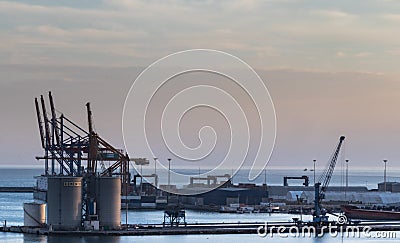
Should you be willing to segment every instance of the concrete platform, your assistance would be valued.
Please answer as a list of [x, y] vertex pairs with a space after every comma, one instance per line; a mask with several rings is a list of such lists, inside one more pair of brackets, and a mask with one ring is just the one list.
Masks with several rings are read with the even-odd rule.
[[[131, 225], [127, 228], [119, 230], [81, 231], [50, 231], [46, 228], [36, 228], [20, 226], [1, 227], [0, 230], [6, 232], [24, 233], [31, 234], [68, 236], [66, 235], [83, 236], [133, 236], [156, 235], [178, 235], [201, 234], [257, 234], [261, 232], [265, 232], [265, 228], [268, 233], [282, 233], [292, 233], [293, 228], [299, 230], [311, 226], [311, 224], [305, 222], [299, 226], [293, 222], [263, 222], [255, 222], [253, 223], [227, 223], [193, 224], [184, 225], [177, 227], [165, 227], [161, 224], [153, 224]], [[400, 231], [400, 222], [385, 222], [379, 221], [373, 222], [371, 221], [359, 222], [355, 224], [339, 226], [333, 220], [331, 223], [333, 227], [316, 227], [318, 235], [322, 232], [326, 233], [331, 232], [339, 232], [339, 230], [351, 227], [360, 231], [358, 232], [363, 232], [363, 228], [367, 226], [370, 228], [370, 231], [391, 231], [396, 232]], [[280, 226], [283, 230], [279, 229]]]
[[0, 187], [0, 192], [15, 193], [32, 193], [34, 191], [33, 187]]

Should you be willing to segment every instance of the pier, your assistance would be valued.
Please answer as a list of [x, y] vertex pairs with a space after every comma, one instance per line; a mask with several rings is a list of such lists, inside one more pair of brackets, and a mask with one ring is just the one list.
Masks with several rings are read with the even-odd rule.
[[264, 236], [271, 234], [293, 234], [293, 232], [302, 232], [302, 230], [308, 234], [315, 237], [320, 236], [326, 233], [339, 232], [344, 233], [347, 227], [351, 233], [358, 232], [361, 234], [365, 232], [365, 227], [369, 228], [368, 232], [374, 232], [379, 231], [386, 232], [391, 231], [395, 233], [400, 230], [400, 221], [363, 221], [351, 224], [339, 225], [334, 221], [330, 221], [331, 227], [315, 226], [316, 231], [309, 230], [313, 222], [288, 222], [276, 222], [220, 223], [201, 223], [181, 225], [178, 227], [166, 227], [161, 224], [122, 225], [122, 228], [118, 230], [96, 230], [88, 231], [84, 230], [60, 231], [50, 230], [47, 228], [40, 228], [20, 226], [0, 227], [0, 230], [5, 232], [24, 233], [32, 234], [68, 236], [68, 235], [93, 236], [134, 236], [157, 235], [176, 235], [199, 234], [258, 234], [266, 233]]
[[34, 192], [34, 188], [32, 187], [0, 187], [0, 192], [15, 193], [32, 193]]

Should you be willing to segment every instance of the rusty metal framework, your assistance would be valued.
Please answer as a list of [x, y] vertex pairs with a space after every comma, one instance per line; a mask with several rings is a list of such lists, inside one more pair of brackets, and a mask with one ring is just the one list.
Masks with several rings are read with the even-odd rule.
[[[88, 120], [88, 130], [84, 129], [62, 114], [57, 117], [54, 101], [50, 91], [48, 96], [50, 107], [50, 113], [48, 113], [43, 95], [40, 96], [40, 106], [39, 99], [35, 97], [35, 104], [41, 144], [45, 155], [36, 157], [37, 160], [44, 160], [44, 176], [60, 175], [73, 176], [82, 176], [84, 180], [84, 202], [83, 215], [87, 216], [89, 202], [94, 199], [94, 192], [90, 191], [92, 187], [90, 185], [94, 180], [95, 177], [107, 177], [116, 176], [121, 178], [122, 186], [122, 194], [127, 194], [130, 182], [129, 161], [146, 160], [141, 158], [137, 159], [130, 159], [127, 153], [122, 150], [114, 147], [96, 133], [93, 128], [93, 121], [90, 103], [86, 104]], [[107, 168], [106, 161], [111, 163]]]
[[[58, 118], [56, 115], [54, 101], [51, 93], [49, 91], [50, 115], [49, 119], [43, 95], [40, 98], [42, 110], [40, 110], [38, 99], [35, 97], [35, 104], [41, 142], [45, 156], [35, 158], [39, 160], [45, 160], [45, 175], [56, 175], [81, 176], [85, 173], [91, 173], [102, 176], [119, 175], [125, 180], [128, 175], [128, 169], [130, 158], [122, 149], [117, 149], [107, 142], [96, 133], [93, 128], [92, 112], [90, 107], [90, 103], [86, 104], [88, 116], [88, 131], [84, 129], [62, 114]], [[105, 160], [113, 162], [108, 168], [104, 165]], [[100, 162], [102, 168], [97, 168]], [[58, 163], [58, 172], [55, 164]], [[85, 165], [82, 161], [86, 161], [86, 167]]]

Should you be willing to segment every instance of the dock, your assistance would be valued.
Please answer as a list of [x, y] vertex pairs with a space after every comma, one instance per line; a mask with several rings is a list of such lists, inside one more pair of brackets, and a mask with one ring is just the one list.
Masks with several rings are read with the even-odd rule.
[[34, 192], [34, 188], [32, 187], [0, 187], [0, 192], [15, 193], [32, 193]]
[[[161, 224], [124, 225], [120, 230], [94, 230], [86, 231], [82, 230], [66, 231], [57, 231], [46, 228], [40, 228], [20, 226], [0, 227], [0, 231], [8, 232], [34, 234], [49, 235], [66, 236], [71, 235], [78, 236], [135, 236], [158, 235], [173, 235], [206, 234], [260, 234], [267, 232], [264, 237], [270, 234], [291, 234], [298, 229], [299, 233], [303, 229], [309, 230], [310, 222], [304, 222], [300, 224], [293, 222], [239, 222], [237, 223], [201, 223], [181, 225], [176, 227], [172, 227]], [[355, 224], [338, 225], [333, 220], [330, 227], [316, 226], [315, 237], [321, 236], [321, 234], [344, 231], [347, 227], [351, 233], [357, 231], [361, 233], [365, 232], [364, 228], [368, 226], [370, 231], [392, 232], [395, 236], [397, 231], [400, 231], [400, 221], [390, 221], [386, 222], [380, 221], [362, 221]], [[306, 233], [314, 231], [306, 231]]]

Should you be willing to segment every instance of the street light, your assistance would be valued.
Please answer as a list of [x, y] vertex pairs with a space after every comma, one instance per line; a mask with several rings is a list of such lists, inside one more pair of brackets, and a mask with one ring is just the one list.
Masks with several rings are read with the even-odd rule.
[[316, 167], [316, 160], [315, 159], [313, 160], [314, 166], [314, 170], [313, 168], [314, 176], [314, 185], [316, 183], [315, 178], [316, 180], [316, 171], [315, 173]]
[[159, 158], [155, 157], [153, 158], [154, 160], [154, 164], [155, 162], [154, 169], [154, 173], [156, 176], [157, 172], [157, 159]]
[[168, 160], [168, 187], [170, 187], [170, 166], [171, 158], [166, 159]]
[[153, 158], [154, 160], [154, 164], [155, 162], [154, 169], [155, 182], [155, 186], [157, 187], [157, 183], [158, 185], [157, 180], [157, 159], [159, 158], [155, 157]]
[[143, 183], [143, 173], [142, 168], [143, 164], [140, 164], [140, 194], [142, 197]]
[[387, 166], [386, 168], [387, 162], [386, 158], [384, 161], [383, 159], [384, 165], [385, 163], [384, 172], [384, 190], [386, 193], [387, 189], [386, 176], [386, 170]]
[[345, 197], [345, 201], [347, 197], [348, 183], [348, 165], [349, 161], [350, 160], [346, 159], [346, 182]]
[[349, 161], [350, 160], [346, 159], [346, 191], [348, 187], [348, 165]]

